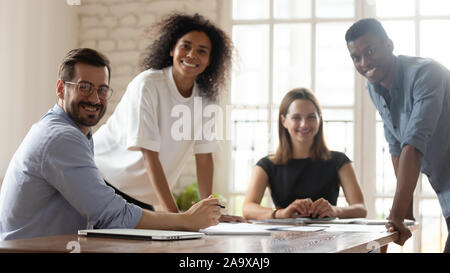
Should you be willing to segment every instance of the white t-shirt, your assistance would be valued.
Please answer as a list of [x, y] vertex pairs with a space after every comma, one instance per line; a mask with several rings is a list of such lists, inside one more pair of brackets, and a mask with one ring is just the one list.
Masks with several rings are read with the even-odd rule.
[[[206, 97], [200, 97], [198, 88], [195, 83], [191, 97], [185, 98], [179, 92], [175, 84], [172, 73], [172, 66], [161, 70], [146, 70], [135, 77], [128, 86], [126, 91], [114, 112], [105, 124], [98, 129], [94, 136], [95, 162], [106, 180], [120, 190], [141, 201], [155, 205], [160, 205], [146, 171], [141, 148], [157, 152], [169, 186], [171, 190], [175, 185], [187, 160], [193, 153], [210, 153], [215, 152], [220, 148], [217, 140], [208, 141], [201, 133], [203, 124], [208, 122], [208, 118], [204, 118], [201, 112], [210, 102]], [[194, 129], [198, 134], [194, 137]], [[187, 123], [182, 121], [192, 121]]]

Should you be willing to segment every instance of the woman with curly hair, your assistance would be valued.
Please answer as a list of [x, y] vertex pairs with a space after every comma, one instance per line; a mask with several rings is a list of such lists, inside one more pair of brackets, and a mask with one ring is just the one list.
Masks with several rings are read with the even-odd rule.
[[177, 130], [173, 129], [179, 117], [174, 113], [174, 109], [189, 109], [191, 114], [187, 120], [191, 120], [193, 125], [205, 123], [205, 119], [194, 114], [194, 107], [199, 106], [200, 97], [202, 109], [214, 102], [225, 83], [231, 66], [232, 42], [225, 32], [200, 15], [189, 15], [176, 13], [167, 17], [154, 25], [157, 34], [152, 43], [146, 50], [141, 63], [142, 72], [133, 79], [111, 117], [94, 135], [95, 151], [95, 160], [106, 181], [119, 190], [142, 202], [157, 205], [168, 212], [179, 212], [171, 191], [192, 151], [194, 151], [200, 197], [207, 198], [212, 192], [213, 170], [212, 153], [218, 150], [219, 146], [216, 140], [208, 140], [203, 137], [198, 137], [197, 129], [189, 125], [182, 128], [190, 128], [188, 138], [180, 138]]

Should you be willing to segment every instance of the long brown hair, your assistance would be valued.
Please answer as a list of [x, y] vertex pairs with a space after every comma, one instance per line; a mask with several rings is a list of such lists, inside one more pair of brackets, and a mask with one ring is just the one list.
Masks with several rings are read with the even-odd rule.
[[328, 160], [330, 157], [330, 153], [326, 145], [323, 132], [323, 121], [321, 108], [319, 103], [312, 91], [306, 88], [295, 88], [287, 93], [284, 97], [279, 108], [278, 125], [279, 145], [275, 154], [271, 159], [275, 164], [287, 164], [288, 161], [292, 159], [293, 149], [292, 141], [289, 133], [282, 123], [282, 118], [286, 118], [287, 113], [291, 103], [298, 99], [308, 100], [313, 103], [320, 118], [320, 123], [318, 132], [315, 136], [310, 152], [310, 156], [312, 160]]

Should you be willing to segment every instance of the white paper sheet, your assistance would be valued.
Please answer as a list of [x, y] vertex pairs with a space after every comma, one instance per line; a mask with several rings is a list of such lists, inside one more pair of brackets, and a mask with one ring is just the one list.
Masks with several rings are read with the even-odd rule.
[[248, 223], [219, 223], [218, 225], [209, 227], [205, 229], [201, 229], [200, 231], [208, 235], [270, 235], [270, 230], [265, 229], [257, 225], [252, 224]]
[[330, 232], [386, 232], [386, 229], [384, 225], [370, 225], [350, 224], [314, 224], [313, 226], [321, 227], [325, 228], [325, 231]]
[[326, 229], [326, 227], [314, 226], [284, 226], [277, 229], [275, 230], [292, 231], [310, 232], [313, 232], [322, 230]]
[[312, 232], [326, 229], [325, 227], [315, 226], [303, 226], [281, 225], [262, 224], [240, 223], [219, 223], [218, 225], [209, 227], [205, 229], [201, 229], [200, 231], [208, 235], [270, 235], [270, 231], [295, 231]]

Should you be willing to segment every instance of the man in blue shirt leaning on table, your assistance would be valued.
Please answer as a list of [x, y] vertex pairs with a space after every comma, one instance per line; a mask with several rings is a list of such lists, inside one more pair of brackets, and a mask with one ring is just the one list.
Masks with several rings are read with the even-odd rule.
[[217, 224], [220, 214], [219, 200], [211, 197], [202, 200], [185, 213], [156, 213], [128, 203], [110, 187], [106, 185], [94, 162], [92, 131], [91, 127], [97, 124], [106, 111], [107, 99], [111, 96], [112, 90], [109, 86], [110, 76], [110, 68], [108, 59], [100, 53], [91, 49], [83, 48], [71, 50], [64, 59], [59, 70], [59, 78], [56, 84], [57, 104], [44, 115], [38, 123], [34, 124], [15, 153], [7, 169], [0, 194], [0, 240], [14, 239], [77, 233], [78, 229], [107, 228], [131, 228], [196, 230]]
[[[350, 55], [357, 71], [368, 80], [368, 88], [370, 96], [384, 123], [384, 130], [397, 180], [397, 185], [392, 207], [388, 220], [387, 228], [398, 231], [400, 236], [396, 243], [402, 245], [411, 235], [411, 231], [402, 223], [405, 218], [413, 219], [412, 210], [413, 193], [421, 170], [427, 175], [431, 185], [437, 194], [448, 228], [450, 224], [450, 169], [448, 165], [450, 161], [450, 73], [448, 69], [431, 59], [398, 55], [393, 55], [394, 44], [389, 38], [380, 22], [375, 19], [369, 18], [359, 20], [348, 29], [345, 37]], [[444, 252], [450, 252], [448, 237]]]

